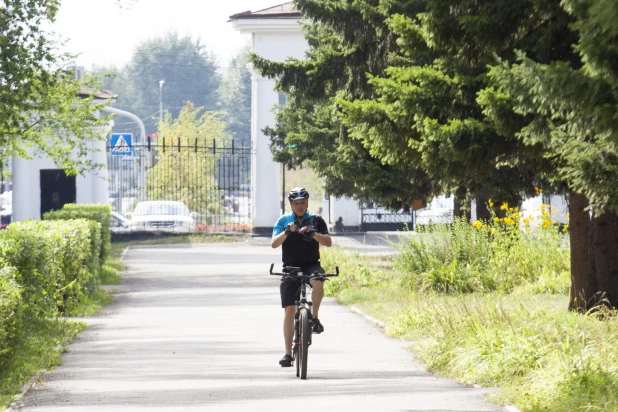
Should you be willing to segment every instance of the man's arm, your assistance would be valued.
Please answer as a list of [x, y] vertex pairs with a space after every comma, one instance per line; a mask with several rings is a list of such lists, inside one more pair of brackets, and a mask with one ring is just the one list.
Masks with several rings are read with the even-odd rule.
[[321, 234], [316, 232], [313, 238], [321, 245], [323, 246], [330, 247], [332, 244], [332, 240], [329, 234]]
[[281, 232], [279, 235], [273, 236], [271, 240], [271, 244], [272, 248], [277, 248], [282, 245], [285, 240], [287, 239], [287, 234], [286, 236], [285, 232]]
[[[272, 248], [276, 248], [282, 245], [287, 238], [286, 230], [285, 230], [278, 234], [279, 235], [274, 235], [271, 240], [271, 244]], [[288, 227], [290, 232], [294, 232], [296, 229], [295, 223], [291, 223], [287, 225], [287, 229]]]

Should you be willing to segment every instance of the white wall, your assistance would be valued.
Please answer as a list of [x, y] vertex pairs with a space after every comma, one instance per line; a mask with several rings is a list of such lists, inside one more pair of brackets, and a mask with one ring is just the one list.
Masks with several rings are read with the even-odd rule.
[[331, 198], [329, 216], [333, 226], [341, 216], [345, 227], [360, 227], [361, 221], [361, 214], [360, 209], [356, 200], [346, 197], [342, 197], [338, 198]]
[[[276, 81], [264, 78], [252, 69], [252, 142], [255, 152], [252, 158], [252, 220], [254, 233], [266, 234], [271, 228], [280, 215], [281, 188], [280, 175], [281, 165], [273, 161], [269, 146], [270, 139], [262, 133], [263, 127], [276, 125], [274, 109], [279, 102], [278, 93], [274, 90]], [[282, 62], [290, 58], [304, 59], [309, 46], [296, 19], [241, 19], [233, 22], [236, 29], [243, 33], [252, 33], [252, 51], [268, 60]], [[360, 210], [356, 201], [345, 198], [341, 199], [331, 199], [329, 212], [333, 222], [341, 216], [346, 226], [360, 226]]]
[[[40, 171], [47, 169], [58, 169], [58, 167], [51, 159], [36, 157], [30, 160], [13, 157], [13, 211], [12, 222], [30, 219], [41, 219], [41, 201]], [[92, 171], [76, 176], [76, 203], [96, 203], [107, 204], [109, 196], [107, 176], [106, 153], [106, 141], [89, 141], [88, 145], [92, 150], [89, 157], [93, 162], [105, 165], [103, 169]], [[109, 132], [110, 128], [98, 128], [103, 137]]]

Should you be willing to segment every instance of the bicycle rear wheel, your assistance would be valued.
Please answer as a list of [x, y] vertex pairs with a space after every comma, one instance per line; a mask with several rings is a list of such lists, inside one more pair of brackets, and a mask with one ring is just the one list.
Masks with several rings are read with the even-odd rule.
[[300, 378], [305, 380], [307, 376], [308, 358], [308, 352], [311, 336], [310, 313], [308, 309], [302, 309], [300, 313], [299, 320], [300, 324], [299, 355], [299, 364], [296, 368], [300, 368]]

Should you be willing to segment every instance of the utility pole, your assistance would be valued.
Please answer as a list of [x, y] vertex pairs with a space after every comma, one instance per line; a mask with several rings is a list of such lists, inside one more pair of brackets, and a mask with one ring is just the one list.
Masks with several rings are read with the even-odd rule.
[[164, 122], [163, 121], [163, 103], [162, 96], [163, 85], [165, 82], [165, 80], [160, 80], [159, 84], [160, 88], [160, 96], [159, 115], [160, 123]]

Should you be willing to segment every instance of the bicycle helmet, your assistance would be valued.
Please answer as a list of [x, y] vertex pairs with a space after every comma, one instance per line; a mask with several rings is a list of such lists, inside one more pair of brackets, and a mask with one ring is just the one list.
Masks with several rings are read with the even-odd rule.
[[309, 194], [306, 190], [306, 189], [300, 187], [296, 187], [292, 189], [291, 189], [288, 195], [288, 198], [290, 202], [296, 200], [305, 199], [305, 198], [309, 199]]

